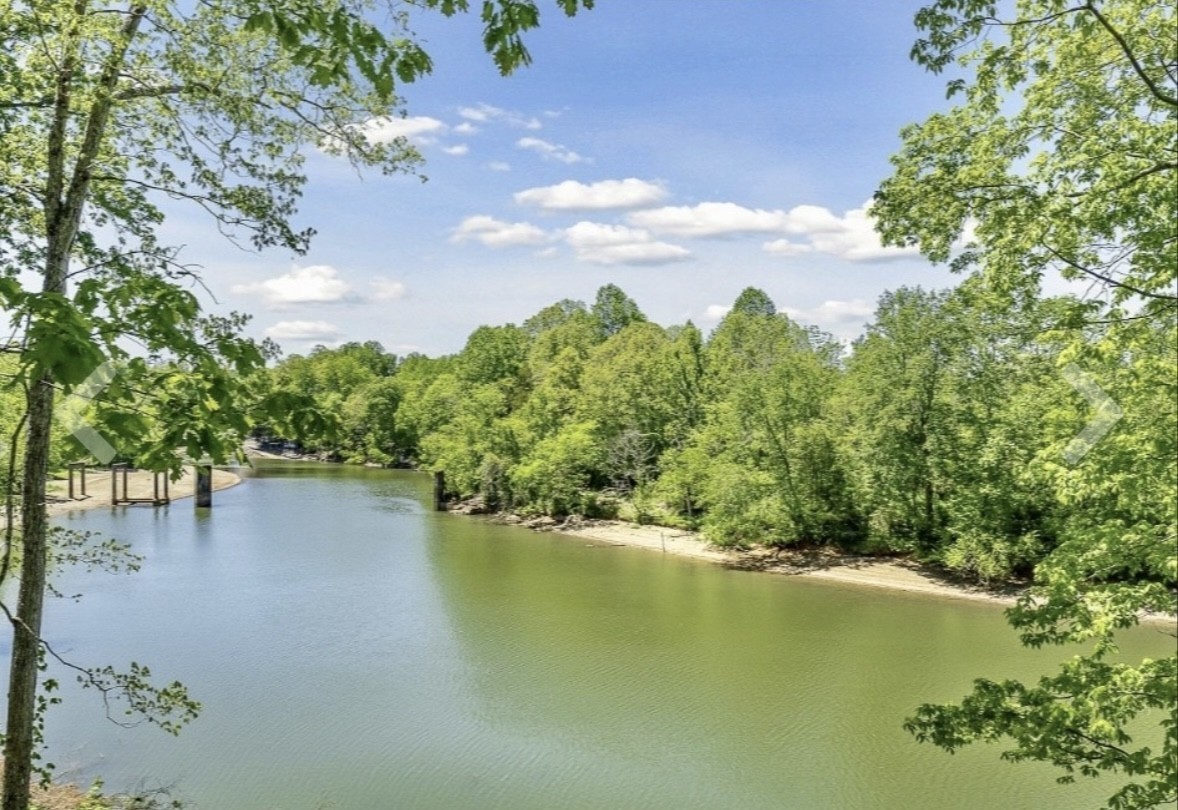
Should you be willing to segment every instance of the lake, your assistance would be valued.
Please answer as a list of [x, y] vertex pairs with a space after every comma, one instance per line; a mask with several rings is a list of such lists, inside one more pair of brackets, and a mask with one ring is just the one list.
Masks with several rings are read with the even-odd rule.
[[[421, 474], [330, 465], [261, 462], [239, 486], [214, 494], [214, 509], [197, 511], [191, 502], [75, 513], [67, 524], [127, 541], [145, 561], [136, 575], [62, 572], [56, 584], [63, 593], [84, 592], [80, 601], [50, 600], [45, 633], [57, 650], [85, 665], [146, 663], [159, 682], [180, 678], [204, 705], [202, 716], [175, 739], [150, 726], [122, 730], [105, 719], [98, 695], [67, 685], [48, 722], [49, 757], [63, 773], [84, 782], [101, 774], [110, 790], [165, 785], [200, 810], [370, 810], [376, 808], [847, 808], [1051, 810], [1098, 806], [1116, 785], [1101, 781], [1059, 786], [1050, 767], [1001, 763], [998, 748], [975, 747], [953, 756], [914, 742], [900, 724], [919, 702], [960, 698], [975, 677], [1028, 677], [1049, 669], [1065, 652], [1023, 650], [996, 606], [750, 572], [429, 511], [431, 479]], [[1170, 638], [1144, 627], [1127, 640], [1127, 653], [1166, 655]]]

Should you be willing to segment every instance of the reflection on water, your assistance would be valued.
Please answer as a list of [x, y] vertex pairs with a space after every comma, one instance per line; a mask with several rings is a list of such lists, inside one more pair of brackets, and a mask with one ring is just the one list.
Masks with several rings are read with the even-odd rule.
[[[1000, 763], [993, 748], [949, 756], [912, 742], [899, 725], [917, 702], [959, 697], [974, 676], [1024, 676], [1046, 668], [1059, 651], [1026, 652], [994, 608], [729, 570], [640, 550], [604, 546], [427, 511], [431, 481], [424, 475], [328, 465], [271, 463], [259, 467], [243, 485], [218, 493], [209, 512], [180, 500], [167, 509], [86, 513], [70, 523], [130, 541], [146, 563], [136, 576], [66, 575], [63, 591], [86, 591], [81, 603], [54, 602], [46, 623], [54, 646], [82, 664], [147, 662], [160, 679], [181, 678], [206, 707], [200, 719], [174, 740], [151, 728], [122, 730], [105, 721], [95, 696], [71, 690], [49, 719], [50, 759], [84, 779], [101, 773], [111, 787], [173, 783], [202, 810], [427, 808], [684, 807], [782, 808], [1070, 808], [1093, 805], [1112, 788], [1096, 782], [1057, 787], [1050, 769]], [[1135, 635], [1137, 650], [1167, 651], [1160, 635]]]

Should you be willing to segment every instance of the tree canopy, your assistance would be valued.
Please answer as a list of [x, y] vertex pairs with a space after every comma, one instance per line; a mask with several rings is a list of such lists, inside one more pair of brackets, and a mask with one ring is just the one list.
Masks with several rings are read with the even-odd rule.
[[[1090, 650], [1036, 684], [982, 682], [958, 705], [924, 706], [908, 725], [918, 737], [952, 750], [975, 740], [1005, 740], [1007, 758], [1045, 760], [1063, 769], [1065, 779], [1113, 770], [1133, 779], [1110, 798], [1110, 807], [1149, 807], [1178, 799], [1178, 658], [1113, 664], [1116, 634], [1148, 610], [1174, 613], [1178, 565], [1178, 468], [1175, 343], [1178, 331], [1178, 42], [1174, 4], [1127, 0], [1066, 3], [1061, 0], [941, 0], [922, 9], [915, 18], [922, 35], [913, 49], [913, 59], [932, 71], [948, 73], [952, 108], [904, 129], [893, 175], [880, 186], [873, 209], [886, 242], [919, 246], [927, 257], [975, 274], [979, 300], [1005, 307], [1036, 296], [1047, 274], [1089, 283], [1094, 294], [1056, 314], [1050, 326], [1056, 366], [1090, 373], [1126, 416], [1111, 433], [1079, 454], [1066, 452], [1084, 426], [1083, 403], [1027, 411], [1037, 429], [1006, 454], [1011, 459], [1037, 447], [1024, 487], [1049, 486], [1056, 501], [1023, 507], [1064, 509], [1048, 541], [1052, 549], [1035, 567], [1037, 590], [1009, 614], [1027, 644], [1085, 642]], [[1135, 718], [1161, 714], [1161, 736], [1154, 744], [1137, 744], [1129, 730]]]

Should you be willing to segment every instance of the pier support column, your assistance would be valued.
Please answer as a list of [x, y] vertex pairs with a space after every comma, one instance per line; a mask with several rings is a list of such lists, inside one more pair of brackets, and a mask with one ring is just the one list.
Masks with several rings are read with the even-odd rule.
[[195, 507], [212, 507], [212, 465], [199, 463], [195, 465]]
[[434, 479], [434, 489], [433, 498], [435, 511], [445, 511], [445, 479], [443, 471], [436, 471], [433, 473]]

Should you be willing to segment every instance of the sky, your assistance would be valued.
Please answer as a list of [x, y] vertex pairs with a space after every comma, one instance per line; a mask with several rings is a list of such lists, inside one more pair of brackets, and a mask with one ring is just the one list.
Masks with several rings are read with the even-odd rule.
[[478, 15], [452, 19], [422, 11], [412, 22], [436, 65], [433, 74], [403, 89], [406, 118], [370, 123], [370, 137], [409, 136], [426, 158], [419, 177], [358, 174], [344, 160], [313, 152], [298, 223], [318, 230], [309, 254], [248, 253], [232, 246], [195, 212], [173, 215], [167, 230], [186, 245], [184, 258], [202, 265], [212, 310], [251, 312], [250, 335], [274, 338], [288, 354], [306, 352], [316, 344], [376, 340], [391, 352], [437, 355], [458, 351], [477, 325], [521, 322], [552, 302], [568, 298], [591, 302], [598, 287], [612, 282], [628, 293], [650, 319], [667, 326], [691, 320], [707, 332], [746, 286], [760, 287], [790, 316], [849, 340], [860, 333], [881, 292], [904, 285], [947, 287], [959, 279], [908, 250], [881, 247], [865, 208], [899, 146], [901, 128], [945, 107], [944, 81], [909, 61], [919, 0], [599, 0], [595, 9], [567, 20], [551, 0], [540, 0], [542, 23], [526, 40], [535, 62], [510, 77], [501, 77], [481, 46]]

